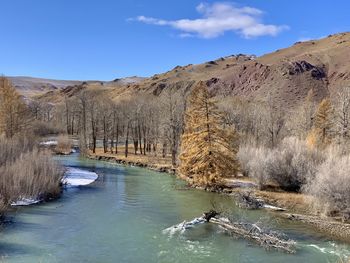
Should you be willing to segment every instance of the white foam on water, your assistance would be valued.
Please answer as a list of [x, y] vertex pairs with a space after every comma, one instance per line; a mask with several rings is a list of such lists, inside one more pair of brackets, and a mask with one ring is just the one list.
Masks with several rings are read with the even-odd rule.
[[337, 244], [330, 242], [330, 247], [321, 247], [315, 244], [310, 244], [305, 246], [313, 248], [319, 251], [324, 254], [327, 254], [334, 255], [341, 258], [342, 257], [349, 257], [350, 255], [350, 251], [346, 250], [343, 248], [338, 246]]
[[172, 236], [176, 233], [178, 233], [182, 234], [185, 230], [193, 227], [196, 225], [201, 224], [206, 222], [206, 220], [202, 217], [198, 217], [200, 218], [196, 218], [188, 222], [187, 221], [183, 221], [182, 223], [175, 225], [163, 230], [163, 234], [169, 234], [167, 235]]

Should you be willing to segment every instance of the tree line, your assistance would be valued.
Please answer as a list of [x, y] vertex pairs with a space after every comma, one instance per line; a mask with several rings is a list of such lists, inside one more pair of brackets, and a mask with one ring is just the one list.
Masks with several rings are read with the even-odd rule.
[[127, 158], [132, 144], [133, 154], [148, 155], [150, 154], [164, 156], [171, 155], [173, 165], [176, 165], [179, 148], [180, 137], [183, 131], [183, 120], [186, 103], [182, 93], [178, 92], [168, 91], [158, 98], [151, 95], [144, 95], [126, 100], [112, 101], [104, 92], [93, 90], [85, 90], [75, 97], [69, 98], [65, 98], [63, 103], [57, 106], [55, 110], [55, 117], [54, 121], [59, 126], [64, 127], [65, 131], [70, 135], [79, 135], [80, 140], [80, 144], [82, 151], [87, 151], [96, 152], [98, 140], [102, 141], [103, 151], [115, 154], [120, 152], [120, 148], [123, 148], [124, 154]]
[[[137, 93], [132, 97], [116, 100], [111, 100], [106, 91], [84, 88], [76, 96], [64, 98], [64, 102], [56, 105], [38, 101], [24, 102], [12, 91], [8, 82], [2, 82], [4, 87], [1, 94], [7, 94], [7, 99], [0, 104], [0, 129], [6, 136], [10, 137], [29, 126], [34, 127], [42, 133], [62, 132], [79, 137], [81, 151], [86, 153], [90, 152], [95, 153], [100, 142], [105, 153], [123, 153], [127, 158], [129, 154], [155, 156], [163, 158], [171, 156], [172, 166], [177, 167], [180, 175], [196, 186], [220, 186], [226, 177], [236, 176], [240, 174], [251, 177], [258, 182], [261, 188], [272, 182], [277, 184], [286, 191], [307, 192], [315, 196], [329, 207], [336, 207], [338, 212], [350, 209], [350, 197], [346, 177], [350, 172], [350, 165], [339, 169], [340, 164], [334, 162], [341, 160], [343, 165], [349, 157], [350, 125], [350, 88], [340, 88], [336, 94], [320, 101], [311, 89], [303, 102], [291, 109], [287, 108], [270, 93], [265, 99], [254, 99], [212, 96], [205, 82], [196, 83], [187, 93], [183, 89], [167, 88], [156, 96]], [[332, 178], [332, 192], [328, 191], [327, 183]], [[334, 169], [327, 168], [331, 164]], [[341, 198], [340, 205], [337, 196]]]

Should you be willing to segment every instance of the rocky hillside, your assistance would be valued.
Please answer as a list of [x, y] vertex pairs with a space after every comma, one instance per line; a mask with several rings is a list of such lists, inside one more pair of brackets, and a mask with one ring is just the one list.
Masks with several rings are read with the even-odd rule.
[[313, 89], [317, 100], [325, 97], [332, 93], [336, 92], [339, 87], [350, 86], [350, 61], [348, 57], [350, 53], [350, 33], [341, 33], [322, 39], [296, 43], [291, 47], [258, 57], [243, 55], [236, 55], [220, 58], [216, 60], [197, 65], [178, 66], [167, 72], [143, 79], [132, 76], [128, 81], [118, 80], [110, 82], [76, 84], [59, 90], [53, 90], [41, 97], [44, 101], [59, 102], [63, 95], [72, 96], [82, 89], [99, 89], [107, 91], [110, 97], [115, 99], [136, 96], [146, 94], [160, 95], [164, 90], [169, 89], [188, 91], [197, 82], [201, 80], [206, 82], [213, 94], [225, 96], [241, 96], [251, 98], [265, 99], [269, 96], [273, 97], [277, 103], [286, 108], [292, 108], [305, 98], [309, 90]]

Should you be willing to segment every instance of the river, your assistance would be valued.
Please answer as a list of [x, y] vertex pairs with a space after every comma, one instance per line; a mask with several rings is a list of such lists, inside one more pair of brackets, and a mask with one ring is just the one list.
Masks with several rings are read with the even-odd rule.
[[[9, 215], [13, 222], [5, 225], [0, 233], [0, 255], [3, 262], [44, 262], [94, 262], [98, 263], [119, 262], [232, 262], [306, 262], [311, 263], [336, 262], [338, 255], [349, 253], [349, 247], [345, 245], [331, 240], [304, 225], [280, 219], [273, 214], [265, 211], [250, 211], [238, 209], [230, 197], [197, 190], [186, 190], [182, 182], [171, 176], [146, 170], [141, 168], [125, 167], [107, 163], [83, 159], [76, 154], [65, 157], [56, 157], [63, 165], [95, 171], [100, 175], [99, 179], [91, 185], [75, 189], [66, 189], [61, 198], [55, 201], [29, 207], [19, 208]], [[216, 226], [209, 224], [204, 224], [171, 237], [161, 231], [185, 220], [190, 220], [211, 208], [211, 203], [221, 204], [225, 209], [229, 209], [241, 220], [255, 221], [259, 220], [270, 227], [282, 231], [297, 241], [298, 253], [290, 255], [275, 251], [268, 251], [244, 240], [227, 235]]]

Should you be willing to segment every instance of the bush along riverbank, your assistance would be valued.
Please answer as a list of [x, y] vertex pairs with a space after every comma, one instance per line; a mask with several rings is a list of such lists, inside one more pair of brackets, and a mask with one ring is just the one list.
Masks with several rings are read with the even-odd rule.
[[[71, 153], [71, 142], [65, 136], [59, 136], [57, 140], [44, 141], [40, 143], [35, 137], [30, 136], [16, 136], [12, 138], [0, 137], [0, 216], [3, 217], [10, 207], [31, 205], [59, 198], [62, 192], [63, 188], [78, 187], [90, 184], [97, 180], [98, 176], [96, 173], [70, 167], [63, 167], [57, 162], [53, 160], [52, 154], [63, 155], [62, 151], [55, 150], [57, 145], [64, 150], [65, 154]], [[67, 147], [62, 148], [62, 140]]]
[[50, 151], [43, 151], [38, 149], [36, 139], [32, 137], [22, 136], [16, 136], [12, 138], [0, 137], [0, 199], [1, 209], [0, 213], [2, 214], [12, 205], [21, 205], [25, 204], [36, 203], [42, 200], [47, 200], [59, 197], [61, 192], [61, 181], [63, 177], [64, 171], [52, 158]]
[[[271, 185], [264, 190], [259, 189], [259, 184], [253, 179], [246, 177], [240, 176], [235, 178], [226, 178], [223, 184], [218, 187], [195, 187], [198, 189], [229, 195], [233, 197], [240, 207], [251, 209], [265, 209], [270, 211], [283, 218], [293, 221], [301, 222], [309, 225], [328, 236], [332, 238], [350, 243], [350, 224], [343, 222], [331, 217], [317, 215], [311, 207], [313, 202], [308, 195], [300, 193], [290, 193]], [[144, 157], [137, 158], [133, 156], [126, 158], [121, 154], [104, 153], [103, 150], [98, 148], [94, 155], [91, 151], [84, 157], [94, 160], [104, 161], [117, 164], [145, 168], [154, 171], [177, 175], [176, 169], [172, 166], [170, 162], [160, 164], [150, 156], [146, 158]]]

